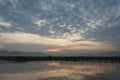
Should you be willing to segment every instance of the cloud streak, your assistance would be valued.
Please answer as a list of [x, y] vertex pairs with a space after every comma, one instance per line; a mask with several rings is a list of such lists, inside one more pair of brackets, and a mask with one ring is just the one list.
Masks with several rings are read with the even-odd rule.
[[11, 23], [0, 20], [0, 27], [10, 28], [12, 25]]
[[37, 34], [34, 34], [22, 32], [17, 32], [9, 33], [11, 32], [6, 33], [2, 32], [4, 33], [0, 33], [0, 43], [7, 44], [13, 44], [17, 43], [28, 44], [42, 44], [46, 45], [61, 46], [65, 46], [73, 44], [69, 41], [65, 39], [56, 39], [47, 37], [43, 37]]
[[60, 39], [56, 38], [58, 39], [47, 37], [43, 37], [37, 34], [34, 34], [22, 32], [12, 32], [14, 33], [6, 32], [8, 33], [2, 32], [4, 33], [0, 33], [0, 43], [4, 45], [5, 44], [38, 44], [36, 45], [40, 44], [48, 46], [53, 46], [57, 48], [50, 48], [43, 51], [48, 52], [60, 52], [64, 50], [97, 50], [95, 51], [100, 50], [98, 51], [103, 50], [105, 51], [106, 50], [118, 50], [116, 49], [112, 46], [113, 45], [103, 43], [103, 42], [87, 41], [80, 41], [74, 42], [69, 39], [64, 39], [58, 38]]

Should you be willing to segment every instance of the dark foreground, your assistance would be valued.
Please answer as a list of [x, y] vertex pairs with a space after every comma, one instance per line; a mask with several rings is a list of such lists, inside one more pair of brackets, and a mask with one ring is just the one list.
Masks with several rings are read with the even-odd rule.
[[90, 61], [96, 62], [100, 62], [98, 61], [103, 62], [120, 62], [120, 57], [105, 57], [101, 56], [97, 57], [99, 56], [89, 57], [82, 56], [76, 57], [54, 57], [50, 56], [42, 57], [35, 57], [29, 56], [25, 57], [21, 56], [0, 56], [0, 60], [14, 61], [19, 62], [35, 61], [88, 61], [92, 62]]

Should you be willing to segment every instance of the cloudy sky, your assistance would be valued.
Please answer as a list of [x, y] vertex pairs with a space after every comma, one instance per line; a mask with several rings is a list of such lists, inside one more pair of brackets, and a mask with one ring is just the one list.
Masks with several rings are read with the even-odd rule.
[[92, 52], [113, 51], [120, 51], [120, 0], [0, 0], [0, 50], [19, 51], [28, 51], [37, 52], [41, 51], [47, 53], [58, 53], [62, 54], [71, 53], [79, 54], [84, 52], [88, 53]]

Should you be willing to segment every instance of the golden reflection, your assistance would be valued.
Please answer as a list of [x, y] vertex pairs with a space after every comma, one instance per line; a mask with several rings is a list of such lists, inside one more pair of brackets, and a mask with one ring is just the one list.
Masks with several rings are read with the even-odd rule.
[[78, 74], [92, 75], [95, 75], [97, 73], [103, 73], [105, 69], [103, 67], [102, 69], [97, 65], [74, 65], [70, 66], [70, 69], [74, 69], [74, 72]]
[[49, 66], [58, 67], [59, 67], [62, 65], [58, 62], [50, 62], [46, 64]]
[[[113, 71], [113, 69], [117, 69], [116, 67], [118, 66], [116, 65], [103, 63], [101, 64], [93, 64], [85, 63], [87, 64], [75, 63], [62, 63], [64, 64], [57, 62], [48, 62], [44, 63], [48, 65], [35, 65], [39, 67], [43, 67], [46, 69], [44, 70], [23, 72], [13, 73], [6, 73], [0, 74], [0, 78], [6, 80], [19, 80], [17, 79], [22, 80], [42, 80], [40, 79], [46, 80], [50, 80], [48, 79], [54, 77], [58, 77], [57, 79], [59, 80], [59, 77], [67, 77], [68, 80], [70, 79], [71, 80], [71, 79], [76, 80], [84, 80], [84, 76], [82, 75], [90, 75], [92, 76], [97, 74], [98, 73], [104, 73], [108, 72]], [[57, 67], [55, 68], [49, 68], [51, 67]]]

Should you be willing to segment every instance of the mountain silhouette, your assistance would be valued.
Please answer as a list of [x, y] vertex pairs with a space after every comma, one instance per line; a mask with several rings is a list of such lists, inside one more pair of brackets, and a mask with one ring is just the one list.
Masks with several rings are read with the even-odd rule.
[[27, 52], [15, 51], [0, 51], [0, 56], [47, 56], [49, 55], [42, 53], [44, 52]]

